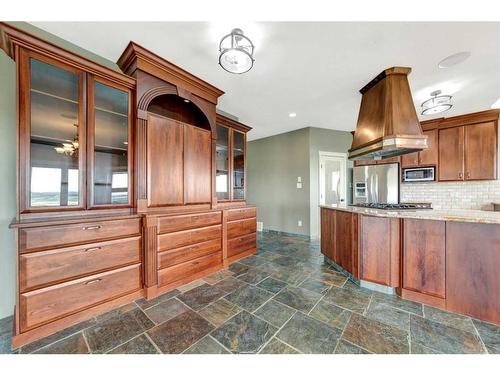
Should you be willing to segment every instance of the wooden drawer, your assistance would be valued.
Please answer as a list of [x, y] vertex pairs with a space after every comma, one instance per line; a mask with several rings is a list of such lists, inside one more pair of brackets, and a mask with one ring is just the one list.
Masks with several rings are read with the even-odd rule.
[[158, 235], [158, 252], [162, 251], [190, 245], [214, 239], [221, 239], [221, 224], [213, 226], [177, 232]]
[[158, 254], [158, 269], [161, 269], [204, 256], [221, 250], [221, 239], [215, 239], [192, 245], [162, 252]]
[[256, 232], [256, 218], [252, 218], [246, 219], [231, 222], [227, 223], [227, 233], [228, 239], [234, 238], [248, 234]]
[[256, 247], [256, 233], [246, 235], [228, 240], [228, 257], [231, 257], [245, 251]]
[[159, 217], [159, 233], [167, 233], [190, 229], [209, 226], [219, 224], [221, 224], [222, 218], [221, 211], [211, 212], [176, 216]]
[[20, 328], [22, 332], [40, 325], [85, 309], [87, 308], [135, 291], [141, 289], [141, 265], [137, 264], [60, 284], [55, 285], [29, 292], [20, 294]]
[[73, 278], [80, 277], [93, 273], [134, 263], [139, 263], [141, 260], [141, 237], [135, 237], [108, 241], [77, 246], [31, 253], [21, 254], [19, 260], [19, 287], [22, 292], [35, 287], [59, 282]]
[[158, 271], [158, 280], [159, 286], [163, 286], [188, 277], [207, 269], [222, 264], [222, 252], [217, 252], [212, 254], [170, 267]]
[[254, 207], [249, 207], [245, 208], [228, 210], [228, 221], [232, 221], [244, 219], [248, 218], [252, 218], [256, 217], [256, 208]]
[[21, 252], [32, 251], [36, 249], [65, 246], [73, 244], [82, 243], [129, 236], [139, 235], [141, 232], [141, 222], [138, 217], [133, 219], [103, 221], [66, 225], [26, 228], [19, 229], [19, 244]]

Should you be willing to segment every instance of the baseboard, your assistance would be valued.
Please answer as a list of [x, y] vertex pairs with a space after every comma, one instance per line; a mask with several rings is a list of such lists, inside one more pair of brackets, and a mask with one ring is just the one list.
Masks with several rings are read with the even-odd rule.
[[269, 233], [283, 235], [292, 236], [307, 239], [311, 239], [311, 237], [309, 235], [299, 234], [288, 232], [274, 230], [268, 229], [263, 229], [263, 231], [259, 233]]

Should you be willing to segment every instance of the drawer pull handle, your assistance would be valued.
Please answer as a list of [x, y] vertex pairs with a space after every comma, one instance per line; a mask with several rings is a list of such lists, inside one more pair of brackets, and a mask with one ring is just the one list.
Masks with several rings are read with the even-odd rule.
[[88, 285], [102, 281], [102, 280], [103, 279], [100, 278], [96, 279], [85, 282], [85, 285]]
[[93, 226], [83, 227], [83, 230], [96, 230], [101, 228], [103, 226], [99, 225], [95, 225], [97, 226]]
[[91, 252], [96, 251], [101, 249], [101, 247], [90, 247], [92, 248], [87, 248], [83, 251], [86, 252]]

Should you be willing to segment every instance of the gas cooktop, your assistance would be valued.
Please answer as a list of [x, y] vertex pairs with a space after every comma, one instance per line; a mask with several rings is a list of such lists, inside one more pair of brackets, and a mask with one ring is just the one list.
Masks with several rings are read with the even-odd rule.
[[430, 203], [401, 203], [397, 204], [381, 203], [361, 203], [357, 204], [353, 204], [352, 206], [358, 207], [378, 209], [391, 210], [405, 210], [426, 209], [432, 209], [432, 208]]

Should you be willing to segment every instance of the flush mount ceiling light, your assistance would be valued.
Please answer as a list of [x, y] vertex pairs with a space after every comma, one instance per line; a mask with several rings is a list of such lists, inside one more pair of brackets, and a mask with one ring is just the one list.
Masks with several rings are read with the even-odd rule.
[[220, 54], [219, 59], [219, 63], [224, 70], [234, 74], [242, 74], [248, 72], [253, 66], [254, 60], [253, 58], [254, 46], [250, 39], [246, 37], [241, 29], [235, 28], [227, 35], [222, 38], [219, 47]]
[[438, 63], [438, 67], [441, 68], [449, 68], [463, 62], [464, 61], [468, 58], [470, 57], [471, 53], [466, 51], [462, 52], [460, 52], [449, 56], [445, 58]]
[[440, 95], [442, 90], [436, 90], [431, 93], [431, 98], [425, 101], [421, 104], [422, 110], [421, 115], [430, 115], [442, 112], [449, 110], [452, 106], [451, 102], [452, 96], [450, 95]]

